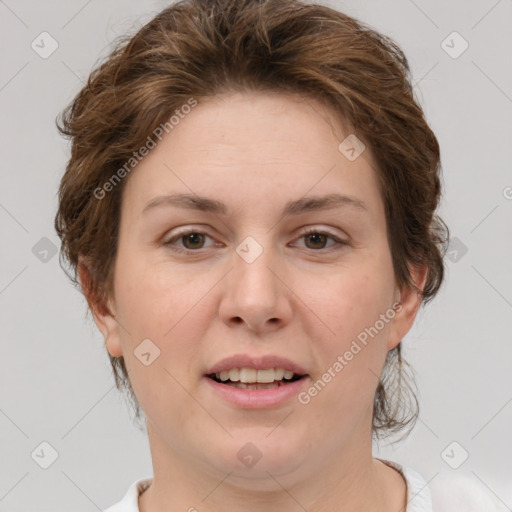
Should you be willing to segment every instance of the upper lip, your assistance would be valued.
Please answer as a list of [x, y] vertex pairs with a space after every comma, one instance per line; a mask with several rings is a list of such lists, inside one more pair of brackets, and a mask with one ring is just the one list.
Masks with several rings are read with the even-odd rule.
[[296, 374], [301, 375], [306, 375], [306, 371], [298, 364], [286, 358], [277, 355], [251, 356], [247, 354], [238, 354], [223, 359], [209, 367], [206, 374], [209, 375], [236, 368], [250, 368], [260, 370], [274, 368], [281, 368], [292, 371]]

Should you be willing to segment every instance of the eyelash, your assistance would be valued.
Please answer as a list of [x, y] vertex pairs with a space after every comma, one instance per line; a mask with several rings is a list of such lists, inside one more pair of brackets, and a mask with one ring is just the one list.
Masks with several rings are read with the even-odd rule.
[[[201, 231], [196, 229], [191, 229], [177, 234], [171, 239], [164, 243], [164, 245], [170, 247], [174, 251], [189, 255], [194, 253], [198, 253], [203, 249], [192, 250], [179, 248], [173, 245], [174, 242], [179, 240], [188, 235], [193, 234], [200, 234], [212, 238], [212, 237]], [[349, 243], [335, 236], [328, 232], [310, 228], [299, 236], [298, 240], [312, 234], [324, 235], [336, 242], [333, 246], [316, 250], [314, 249], [309, 249], [314, 252], [321, 252], [331, 248], [336, 245], [340, 247], [349, 245]]]

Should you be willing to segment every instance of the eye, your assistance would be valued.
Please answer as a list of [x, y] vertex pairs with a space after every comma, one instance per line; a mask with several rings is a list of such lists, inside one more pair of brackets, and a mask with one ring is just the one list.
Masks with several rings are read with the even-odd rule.
[[[310, 229], [300, 235], [299, 239], [306, 239], [306, 248], [314, 250], [320, 250], [328, 248], [337, 245], [341, 246], [349, 244], [345, 241], [327, 232], [316, 229]], [[326, 247], [326, 244], [329, 239], [335, 242], [328, 247]]]
[[[206, 238], [212, 238], [201, 231], [195, 230], [188, 230], [188, 231], [177, 234], [163, 244], [167, 246], [171, 246], [172, 250], [179, 252], [185, 253], [196, 252], [197, 249], [204, 249], [204, 243]], [[175, 242], [182, 242], [182, 248], [175, 246]]]
[[[207, 238], [213, 240], [210, 236], [205, 233], [198, 230], [190, 230], [179, 233], [164, 243], [165, 246], [169, 246], [173, 251], [189, 254], [196, 252], [209, 246], [204, 245]], [[349, 245], [347, 242], [327, 232], [316, 229], [310, 229], [300, 235], [299, 239], [305, 239], [306, 243], [306, 248], [311, 250], [318, 251], [338, 245], [339, 246]], [[327, 247], [326, 245], [330, 239], [333, 243]]]

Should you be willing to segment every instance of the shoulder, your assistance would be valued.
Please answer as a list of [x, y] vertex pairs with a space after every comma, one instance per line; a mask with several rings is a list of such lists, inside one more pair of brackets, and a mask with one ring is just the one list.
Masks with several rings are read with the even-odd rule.
[[506, 512], [511, 510], [496, 495], [475, 476], [470, 474], [453, 474], [440, 472], [430, 481], [429, 486], [432, 498], [433, 512], [457, 512], [461, 510], [465, 512]]
[[406, 495], [407, 507], [405, 512], [433, 512], [430, 492], [424, 478], [417, 472], [411, 468], [396, 462], [383, 459], [377, 459], [398, 471], [402, 476], [406, 484]]
[[510, 512], [510, 508], [473, 474], [455, 473], [443, 470], [437, 473], [427, 482], [420, 473], [411, 468], [392, 461], [379, 459], [383, 462], [395, 468], [402, 474], [407, 485], [407, 512]]
[[146, 477], [137, 480], [132, 483], [121, 500], [103, 511], [104, 512], [139, 512], [138, 501], [139, 494], [140, 494], [152, 483], [152, 477]]

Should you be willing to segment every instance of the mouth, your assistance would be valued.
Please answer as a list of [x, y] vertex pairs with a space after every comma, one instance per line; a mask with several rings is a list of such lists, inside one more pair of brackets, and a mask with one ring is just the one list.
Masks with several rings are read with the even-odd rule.
[[209, 392], [213, 400], [220, 398], [222, 402], [227, 403], [239, 409], [260, 409], [280, 407], [291, 403], [300, 391], [307, 385], [310, 378], [305, 369], [295, 362], [285, 357], [274, 354], [260, 355], [256, 356], [248, 354], [235, 354], [208, 367], [204, 373], [204, 379], [209, 385]]
[[299, 374], [287, 369], [281, 368], [253, 369], [255, 368], [234, 368], [206, 375], [209, 378], [220, 384], [241, 389], [249, 390], [270, 389], [289, 385], [294, 382], [306, 378], [307, 374]]

